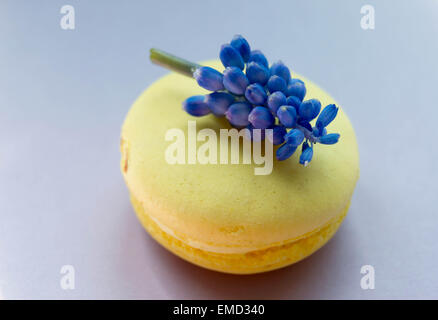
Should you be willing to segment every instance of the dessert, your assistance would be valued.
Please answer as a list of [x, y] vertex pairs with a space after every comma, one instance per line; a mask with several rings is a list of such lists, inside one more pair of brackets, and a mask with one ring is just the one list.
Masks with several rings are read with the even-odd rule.
[[[188, 144], [190, 122], [196, 120], [197, 136], [202, 129], [211, 129], [219, 138], [221, 129], [232, 129], [227, 115], [218, 118], [217, 113], [227, 114], [230, 106], [215, 112], [193, 107], [200, 117], [196, 117], [181, 110], [181, 103], [191, 96], [205, 95], [209, 92], [199, 87], [193, 79], [177, 73], [171, 73], [154, 83], [139, 97], [130, 110], [123, 125], [121, 137], [121, 170], [131, 195], [131, 200], [139, 220], [152, 237], [173, 253], [190, 262], [209, 269], [236, 274], [249, 274], [272, 270], [292, 264], [310, 255], [322, 246], [335, 234], [347, 212], [359, 173], [359, 160], [357, 144], [353, 127], [341, 107], [327, 109], [330, 131], [337, 132], [336, 144], [328, 146], [318, 145], [313, 157], [313, 139], [293, 131], [296, 124], [284, 125], [292, 121], [286, 104], [277, 107], [276, 129], [270, 132], [270, 141], [277, 139], [275, 131], [281, 132], [282, 147], [275, 146], [271, 173], [256, 175], [254, 169], [261, 165], [254, 162], [236, 164], [188, 162], [189, 146], [185, 145], [185, 163], [169, 163], [165, 157], [171, 142], [165, 140], [169, 130], [179, 130]], [[332, 97], [312, 82], [300, 76], [293, 75], [305, 84], [306, 91], [305, 96], [319, 101], [323, 106], [338, 105]], [[250, 128], [266, 126], [271, 118], [263, 109], [255, 109]], [[272, 95], [278, 91], [269, 92], [264, 102], [266, 110], [271, 110], [269, 100], [282, 99], [280, 94]], [[265, 151], [266, 139], [252, 140], [253, 149], [257, 146]], [[217, 70], [223, 69], [219, 61], [209, 61], [203, 64]], [[283, 85], [275, 78], [269, 83], [271, 76], [264, 85], [276, 88]], [[290, 152], [298, 142], [306, 143], [301, 152]], [[327, 124], [318, 126], [314, 123], [324, 120], [312, 119], [314, 133], [318, 127], [322, 132]], [[258, 98], [258, 88], [253, 86], [252, 94], [248, 94], [249, 100]], [[205, 142], [199, 139], [195, 142], [198, 153]], [[239, 154], [241, 161], [245, 151], [240, 148]], [[218, 145], [218, 160], [222, 148]], [[290, 148], [283, 152], [277, 151], [282, 148]], [[330, 135], [324, 132], [320, 137]]]

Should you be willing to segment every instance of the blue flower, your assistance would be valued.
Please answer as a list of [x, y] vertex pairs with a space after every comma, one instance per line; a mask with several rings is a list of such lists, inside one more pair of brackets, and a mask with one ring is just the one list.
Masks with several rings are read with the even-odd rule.
[[277, 149], [276, 153], [276, 157], [280, 162], [289, 158], [293, 155], [297, 148], [298, 147], [287, 143], [285, 143]]
[[214, 115], [219, 116], [224, 116], [224, 115], [228, 108], [234, 101], [235, 100], [234, 96], [226, 92], [214, 92], [207, 95], [206, 96], [206, 100], [205, 100], [209, 108]]
[[[200, 66], [163, 53], [163, 61], [158, 59], [156, 49], [153, 61], [158, 61], [165, 65], [170, 59], [176, 59], [169, 66], [186, 75], [191, 75], [194, 69], [193, 76], [201, 87], [214, 92], [203, 96], [194, 96], [187, 99], [183, 102], [183, 109], [193, 116], [202, 116], [211, 113], [219, 117], [224, 115], [232, 126], [249, 129], [244, 133], [254, 141], [260, 141], [264, 139], [267, 131], [269, 140], [275, 145], [280, 145], [276, 153], [277, 159], [281, 161], [286, 159], [293, 155], [299, 145], [303, 145], [299, 161], [302, 165], [307, 166], [313, 158], [313, 146], [318, 143], [328, 145], [337, 143], [340, 137], [338, 133], [327, 134], [327, 126], [336, 118], [339, 109], [333, 104], [327, 105], [321, 112], [321, 102], [316, 99], [303, 100], [306, 95], [306, 86], [302, 80], [291, 77], [290, 69], [280, 61], [269, 66], [268, 61], [262, 52], [258, 50], [251, 50], [249, 45], [245, 38], [240, 35], [235, 35], [230, 43], [222, 46], [220, 52], [220, 59], [226, 68], [223, 74], [213, 68]], [[311, 121], [316, 118], [316, 124], [312, 126]]]
[[286, 100], [286, 104], [292, 106], [296, 109], [296, 110], [298, 114], [299, 107], [301, 103], [300, 99], [294, 96], [288, 96]]
[[274, 75], [269, 78], [267, 85], [269, 92], [272, 93], [278, 91], [285, 92], [287, 88], [287, 85], [284, 79], [276, 75]]
[[287, 95], [296, 97], [302, 101], [304, 98], [306, 94], [306, 88], [304, 83], [302, 80], [293, 78], [295, 79], [291, 79], [287, 88]]
[[202, 116], [206, 115], [210, 113], [210, 109], [205, 101], [205, 97], [201, 95], [196, 95], [198, 96], [193, 96], [186, 99], [183, 103], [183, 109], [188, 113], [193, 116]]
[[297, 146], [299, 146], [303, 141], [305, 137], [303, 132], [301, 130], [297, 129], [292, 129], [287, 133], [285, 137], [286, 143], [296, 147]]
[[232, 47], [234, 47], [240, 54], [243, 59], [244, 62], [248, 62], [248, 61], [250, 57], [250, 52], [251, 52], [249, 43], [247, 41], [243, 36], [239, 35], [235, 35], [231, 41], [230, 43]]
[[303, 119], [309, 121], [310, 121], [316, 117], [319, 113], [321, 108], [321, 103], [316, 99], [311, 99], [309, 100], [304, 101], [300, 104], [299, 111], [299, 116]]
[[335, 144], [338, 142], [340, 135], [337, 133], [330, 133], [332, 134], [327, 134], [322, 136], [318, 138], [318, 141], [319, 143], [328, 145]]
[[267, 95], [264, 88], [259, 84], [255, 83], [250, 85], [246, 88], [245, 95], [246, 99], [251, 103], [255, 105], [263, 105], [267, 99]]
[[300, 156], [299, 162], [306, 167], [310, 162], [312, 160], [313, 154], [313, 147], [309, 146], [309, 145], [306, 141], [302, 146], [302, 152]]
[[245, 65], [243, 59], [238, 50], [237, 50], [232, 46], [229, 44], [225, 44], [221, 46], [220, 55], [220, 59], [224, 67], [236, 67], [242, 70], [243, 70]]
[[272, 113], [272, 114], [277, 115], [277, 111], [280, 106], [285, 105], [287, 104], [287, 100], [285, 95], [280, 91], [276, 91], [276, 92], [270, 94], [267, 101], [268, 106]]
[[329, 105], [328, 105], [323, 109], [318, 117], [316, 124], [316, 128], [322, 129], [324, 128], [334, 120], [337, 114], [338, 110], [338, 109], [335, 104], [331, 104]]
[[267, 59], [263, 53], [259, 50], [254, 50], [250, 52], [250, 57], [248, 61], [249, 62], [256, 62], [266, 67], [267, 68], [269, 68], [268, 60]]
[[270, 134], [267, 135], [268, 139], [269, 140], [275, 145], [279, 145], [283, 143], [285, 140], [284, 136], [285, 136], [287, 132], [285, 127], [284, 126], [276, 125], [272, 128], [272, 132], [271, 136]]
[[269, 79], [270, 75], [270, 71], [266, 67], [259, 63], [255, 62], [251, 62], [247, 64], [246, 71], [246, 75], [250, 83], [258, 83], [262, 85], [265, 85]]
[[269, 128], [270, 127], [274, 124], [275, 120], [270, 111], [266, 108], [261, 106], [256, 106], [258, 107], [253, 108], [248, 117], [249, 122], [253, 125], [254, 128], [263, 129]]
[[297, 124], [305, 129], [311, 133], [313, 133], [313, 129], [311, 124], [307, 121], [304, 119], [299, 119], [297, 122]]
[[291, 79], [291, 75], [288, 67], [284, 65], [285, 64], [281, 61], [279, 61], [272, 64], [272, 66], [270, 68], [271, 75], [276, 75], [284, 79], [286, 83], [287, 84], [288, 84], [290, 79]]
[[252, 109], [250, 104], [243, 102], [239, 102], [231, 105], [225, 113], [225, 115], [229, 122], [233, 125], [239, 127], [245, 127], [249, 125], [248, 117]]
[[197, 81], [198, 85], [207, 90], [212, 91], [218, 91], [224, 89], [223, 80], [223, 74], [218, 71], [210, 67], [203, 66], [197, 69], [193, 74], [194, 79]]
[[327, 132], [326, 128], [323, 128], [322, 132], [316, 125], [313, 129], [313, 132], [312, 132], [315, 137], [319, 137], [323, 135], [326, 135], [327, 133]]
[[226, 89], [232, 93], [238, 95], [243, 95], [245, 92], [247, 85], [248, 87], [249, 82], [244, 73], [238, 68], [234, 67], [230, 67], [225, 69], [224, 74], [223, 83]]
[[287, 105], [284, 105], [279, 108], [277, 112], [277, 116], [281, 124], [285, 126], [287, 128], [291, 128], [295, 126], [297, 118], [297, 113], [295, 108], [291, 106]]

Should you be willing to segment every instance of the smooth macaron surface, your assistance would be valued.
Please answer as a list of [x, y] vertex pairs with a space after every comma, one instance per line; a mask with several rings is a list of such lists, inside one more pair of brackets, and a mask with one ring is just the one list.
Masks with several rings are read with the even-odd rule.
[[[338, 216], [348, 205], [359, 175], [359, 156], [355, 134], [351, 124], [341, 107], [336, 118], [328, 127], [328, 131], [340, 133], [340, 141], [334, 145], [315, 145], [313, 161], [306, 168], [299, 164], [300, 149], [290, 159], [280, 162], [275, 159], [275, 147], [272, 173], [268, 175], [254, 175], [254, 168], [261, 166], [256, 164], [169, 164], [165, 158], [166, 150], [172, 142], [164, 139], [169, 129], [182, 129], [187, 140], [188, 121], [196, 121], [197, 131], [206, 128], [213, 129], [219, 138], [219, 130], [230, 127], [225, 119], [209, 115], [199, 118], [190, 116], [181, 109], [182, 102], [189, 96], [207, 93], [193, 79], [172, 73], [152, 84], [136, 101], [129, 112], [123, 126], [121, 140], [122, 159], [121, 168], [130, 191], [141, 204], [152, 220], [166, 232], [193, 247], [212, 252], [225, 253], [242, 253], [265, 248], [298, 239], [323, 227]], [[304, 80], [307, 90], [306, 99], [315, 98], [320, 100], [323, 107], [336, 102], [324, 91], [308, 80], [298, 75], [292, 75]], [[222, 71], [221, 63], [214, 61], [205, 64]], [[198, 148], [205, 142], [197, 142]]]

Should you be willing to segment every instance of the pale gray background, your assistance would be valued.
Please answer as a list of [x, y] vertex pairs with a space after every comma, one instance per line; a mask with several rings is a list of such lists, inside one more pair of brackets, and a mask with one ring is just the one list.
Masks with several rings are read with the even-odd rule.
[[[233, 298], [315, 299], [438, 298], [437, 182], [438, 20], [438, 1], [118, 1], [2, 1], [0, 8], [0, 293], [5, 298], [141, 298], [152, 299]], [[252, 276], [232, 276], [204, 270], [183, 261], [164, 250], [147, 235], [135, 218], [119, 168], [119, 131], [129, 107], [142, 90], [167, 72], [148, 61], [148, 48], [155, 46], [194, 60], [216, 58], [220, 44], [228, 41], [236, 32], [245, 35], [254, 47], [262, 49], [271, 60], [280, 59], [330, 92], [345, 109], [357, 130], [361, 161], [361, 177], [354, 195], [349, 215], [337, 234], [325, 247], [303, 262], [278, 271]], [[76, 288], [73, 292], [60, 290], [60, 266], [71, 263], [76, 269]], [[376, 12], [376, 30], [367, 32], [360, 28], [360, 7], [365, 4], [374, 4]], [[76, 8], [76, 31], [65, 31], [60, 28], [60, 7], [69, 3]], [[376, 271], [376, 290], [364, 292], [360, 287], [360, 266], [372, 264]]]

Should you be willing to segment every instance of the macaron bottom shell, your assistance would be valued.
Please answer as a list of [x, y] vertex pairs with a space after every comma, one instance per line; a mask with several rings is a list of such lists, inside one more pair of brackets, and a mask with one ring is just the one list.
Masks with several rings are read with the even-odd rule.
[[143, 207], [142, 203], [135, 198], [131, 192], [131, 201], [137, 216], [143, 226], [154, 239], [164, 247], [181, 258], [187, 261], [204, 268], [216, 271], [233, 274], [253, 274], [265, 272], [285, 267], [295, 263], [309, 256], [327, 243], [336, 233], [347, 213], [350, 203], [342, 210], [340, 214], [324, 226], [307, 234], [303, 237], [299, 239], [294, 239], [283, 244], [239, 254], [231, 254], [211, 252], [192, 247], [161, 229], [150, 217]]

